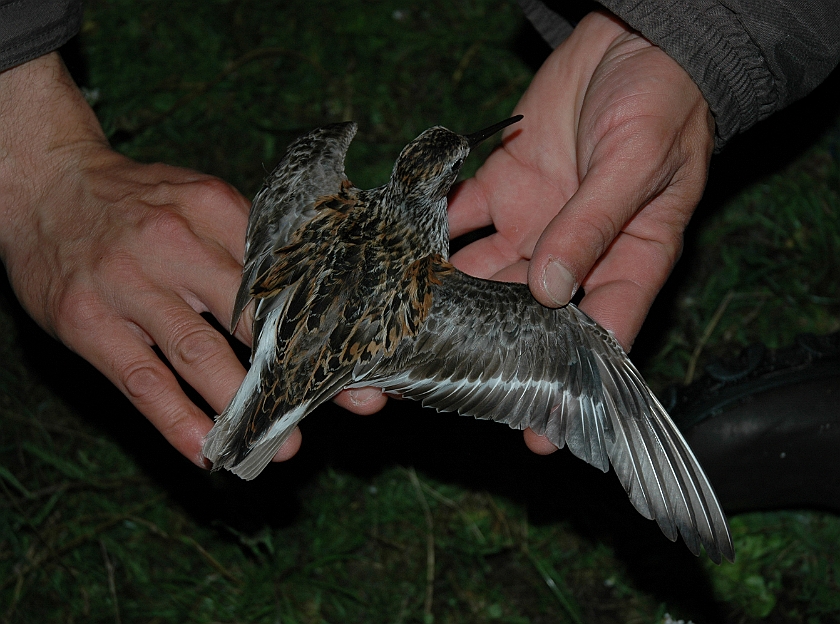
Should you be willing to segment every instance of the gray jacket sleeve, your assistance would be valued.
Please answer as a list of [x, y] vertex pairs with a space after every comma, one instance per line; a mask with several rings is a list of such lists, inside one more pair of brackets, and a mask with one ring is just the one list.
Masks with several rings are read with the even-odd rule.
[[[703, 93], [716, 120], [718, 148], [735, 135], [808, 93], [824, 80], [840, 60], [840, 0], [639, 0], [600, 0], [601, 4], [662, 49], [686, 70]], [[564, 3], [520, 0], [526, 14], [546, 40], [553, 46], [559, 45], [568, 29], [559, 24], [561, 10], [552, 11]]]
[[81, 0], [0, 0], [0, 71], [19, 65], [56, 49], [65, 43], [80, 30], [82, 11]]

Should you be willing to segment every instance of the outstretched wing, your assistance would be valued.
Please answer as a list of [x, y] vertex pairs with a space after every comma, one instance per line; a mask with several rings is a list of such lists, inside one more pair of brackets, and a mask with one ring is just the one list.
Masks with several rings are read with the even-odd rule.
[[347, 150], [357, 130], [356, 122], [343, 122], [318, 128], [295, 140], [288, 148], [284, 156], [265, 182], [263, 187], [253, 200], [248, 223], [242, 283], [236, 297], [231, 325], [231, 333], [235, 330], [243, 310], [251, 299], [251, 289], [256, 279], [272, 262], [272, 252], [287, 245], [293, 233], [316, 215], [315, 205], [317, 198], [336, 194], [349, 183], [344, 171], [344, 161]]
[[611, 463], [638, 512], [656, 521], [669, 539], [675, 540], [679, 531], [692, 553], [699, 554], [701, 542], [711, 559], [719, 563], [722, 555], [732, 561], [734, 552], [728, 525], [713, 490], [695, 456], [668, 415], [612, 335], [572, 304], [560, 309], [547, 309], [535, 301], [525, 285], [482, 280], [449, 270], [433, 289], [433, 301], [425, 324], [413, 340], [403, 342], [392, 357], [356, 374], [360, 384], [380, 386], [441, 410], [503, 422], [516, 429], [529, 428], [605, 472]]

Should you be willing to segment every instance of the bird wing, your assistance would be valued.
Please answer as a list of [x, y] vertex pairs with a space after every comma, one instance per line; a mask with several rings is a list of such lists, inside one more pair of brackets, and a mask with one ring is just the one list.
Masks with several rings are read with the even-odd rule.
[[[309, 321], [337, 324], [334, 333], [347, 332], [346, 327], [337, 323], [336, 315], [341, 304], [333, 307], [320, 317], [311, 317], [304, 310], [303, 301], [309, 297], [308, 284], [298, 281], [291, 284], [278, 295], [274, 306], [262, 323], [250, 369], [237, 392], [206, 437], [202, 449], [204, 456], [213, 462], [213, 470], [224, 468], [247, 480], [255, 478], [267, 465], [301, 420], [321, 404], [342, 390], [351, 380], [352, 366], [336, 366], [329, 370], [319, 356], [324, 350], [324, 338], [339, 339], [309, 326]], [[315, 361], [325, 365], [312, 371]], [[362, 331], [359, 339], [367, 338]]]
[[[401, 339], [402, 316], [396, 313], [395, 327], [384, 323], [387, 307], [368, 306], [369, 299], [378, 300], [377, 293], [390, 292], [401, 301], [398, 290], [379, 280], [375, 272], [360, 276], [345, 254], [365, 256], [364, 249], [335, 242], [354, 204], [337, 195], [326, 198], [317, 215], [294, 235], [293, 242], [272, 256], [273, 264], [258, 275], [252, 288], [252, 295], [260, 302], [254, 325], [255, 339], [251, 367], [236, 394], [206, 437], [202, 452], [213, 462], [214, 470], [225, 468], [245, 479], [253, 479], [263, 470], [300, 420], [351, 383], [355, 364], [370, 361], [392, 345], [391, 353]], [[403, 310], [397, 301], [396, 312]]]
[[479, 280], [453, 269], [439, 274], [427, 320], [412, 340], [404, 340], [391, 357], [356, 370], [356, 385], [375, 385], [438, 409], [506, 423], [514, 429], [530, 428], [561, 448], [566, 444], [575, 455], [606, 472], [610, 461], [636, 510], [649, 519], [655, 519], [667, 537], [673, 541], [679, 531], [690, 550], [698, 555], [701, 542], [711, 559], [720, 563], [721, 554], [732, 561], [734, 551], [726, 519], [708, 479], [685, 440], [614, 337], [572, 304], [558, 309], [545, 308], [535, 301], [525, 285]]
[[356, 122], [343, 122], [318, 128], [295, 140], [288, 148], [282, 159], [265, 181], [263, 187], [253, 200], [248, 223], [242, 283], [236, 296], [230, 332], [235, 330], [242, 312], [252, 298], [251, 289], [258, 276], [272, 264], [272, 252], [286, 246], [291, 240], [293, 233], [317, 214], [315, 206], [318, 198], [339, 193], [342, 189], [351, 186], [344, 172], [345, 155], [357, 129]]

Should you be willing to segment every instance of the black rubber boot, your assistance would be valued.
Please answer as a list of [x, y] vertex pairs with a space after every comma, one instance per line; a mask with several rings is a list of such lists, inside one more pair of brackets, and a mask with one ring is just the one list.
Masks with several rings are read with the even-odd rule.
[[784, 508], [818, 508], [840, 512], [840, 332], [822, 337], [807, 335], [799, 337], [796, 345], [772, 352], [759, 345], [747, 348], [735, 362], [707, 366], [705, 377], [687, 387], [671, 392], [669, 411], [706, 471], [725, 509], [729, 512]]

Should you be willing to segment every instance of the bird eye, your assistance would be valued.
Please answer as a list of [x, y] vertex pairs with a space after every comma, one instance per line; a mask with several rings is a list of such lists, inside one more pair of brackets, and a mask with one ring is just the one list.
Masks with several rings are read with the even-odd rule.
[[462, 158], [458, 158], [457, 160], [452, 163], [451, 169], [454, 173], [455, 172], [459, 171], [463, 163], [464, 162]]

